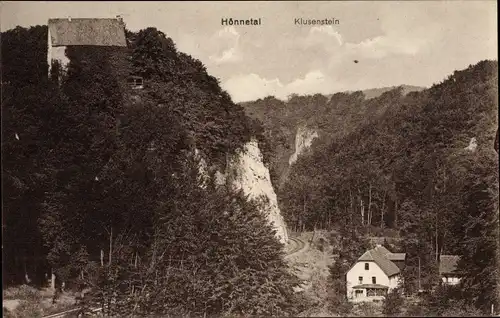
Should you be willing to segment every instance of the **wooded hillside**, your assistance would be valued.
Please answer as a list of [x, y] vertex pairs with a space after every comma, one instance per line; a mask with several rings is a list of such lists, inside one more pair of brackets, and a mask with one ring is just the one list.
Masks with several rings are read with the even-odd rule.
[[461, 266], [465, 273], [464, 288], [475, 304], [485, 310], [494, 300], [496, 285], [493, 273], [498, 274], [495, 258], [498, 223], [498, 156], [494, 149], [494, 142], [498, 124], [498, 63], [494, 61], [482, 61], [461, 71], [456, 71], [443, 81], [423, 91], [403, 94], [402, 88], [394, 89], [372, 99], [366, 99], [362, 92], [334, 94], [329, 100], [323, 95], [305, 96], [293, 96], [286, 104], [271, 97], [244, 105], [249, 113], [263, 121], [267, 136], [275, 143], [273, 157], [274, 176], [278, 178], [286, 165], [282, 159], [298, 125], [304, 125], [319, 132], [319, 137], [313, 144], [310, 152], [298, 158], [278, 194], [282, 210], [289, 226], [298, 230], [312, 230], [316, 228], [355, 228], [362, 232], [375, 234], [386, 228], [395, 229], [403, 238], [404, 246], [399, 247], [409, 254], [409, 265], [406, 274], [409, 289], [413, 288], [417, 258], [421, 258], [426, 278], [435, 277], [436, 261], [441, 253], [463, 255]]
[[[66, 71], [48, 80], [46, 63], [47, 29], [44, 25], [28, 29], [18, 28], [2, 33], [2, 68], [9, 83], [2, 86], [2, 177], [3, 189], [4, 281], [8, 284], [25, 283], [42, 285], [46, 283], [45, 274], [55, 273], [59, 288], [64, 281], [67, 288], [92, 287], [91, 307], [113, 303], [106, 314], [175, 315], [220, 315], [225, 313], [269, 315], [292, 312], [291, 277], [285, 270], [281, 246], [258, 207], [242, 195], [208, 183], [204, 189], [199, 177], [197, 149], [212, 168], [209, 173], [225, 168], [226, 159], [255, 135], [259, 138], [258, 127], [246, 117], [242, 107], [234, 104], [215, 78], [209, 75], [201, 62], [176, 50], [173, 41], [154, 27], [126, 34], [131, 46], [125, 49], [86, 46], [68, 47], [65, 54], [71, 59]], [[132, 90], [126, 85], [129, 75], [144, 77], [144, 90]]]

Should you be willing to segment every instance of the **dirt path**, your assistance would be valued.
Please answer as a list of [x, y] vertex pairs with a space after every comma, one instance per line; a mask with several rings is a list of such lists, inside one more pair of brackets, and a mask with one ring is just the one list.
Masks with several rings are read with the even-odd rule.
[[310, 308], [300, 316], [304, 316], [313, 317], [311, 316], [325, 317], [334, 316], [327, 309], [328, 288], [327, 284], [329, 277], [329, 266], [334, 263], [330, 245], [325, 247], [322, 252], [318, 248], [318, 241], [322, 236], [324, 240], [327, 234], [323, 233], [314, 235], [314, 241], [310, 242], [313, 237], [312, 232], [305, 232], [294, 238], [296, 241], [293, 242], [294, 246], [290, 248], [290, 251], [285, 258], [290, 267], [291, 272], [301, 280], [301, 284], [294, 287], [294, 292], [303, 294], [317, 304], [314, 308]]

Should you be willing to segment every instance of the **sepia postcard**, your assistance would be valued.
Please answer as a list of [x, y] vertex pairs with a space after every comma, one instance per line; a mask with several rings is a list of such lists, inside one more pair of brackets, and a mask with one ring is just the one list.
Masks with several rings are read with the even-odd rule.
[[2, 264], [4, 317], [279, 317], [500, 316], [500, 264], [498, 132], [498, 55], [497, 2], [489, 1], [1, 1], [0, 10], [2, 146]]

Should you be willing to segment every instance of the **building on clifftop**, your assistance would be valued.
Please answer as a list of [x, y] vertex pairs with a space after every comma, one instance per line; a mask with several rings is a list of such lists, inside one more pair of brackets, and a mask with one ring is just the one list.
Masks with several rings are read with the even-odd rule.
[[48, 76], [51, 76], [54, 67], [58, 67], [61, 72], [65, 70], [69, 61], [66, 55], [66, 48], [73, 46], [87, 46], [110, 47], [127, 47], [125, 32], [125, 24], [119, 16], [115, 18], [60, 18], [48, 20], [48, 52], [47, 56], [49, 68]]

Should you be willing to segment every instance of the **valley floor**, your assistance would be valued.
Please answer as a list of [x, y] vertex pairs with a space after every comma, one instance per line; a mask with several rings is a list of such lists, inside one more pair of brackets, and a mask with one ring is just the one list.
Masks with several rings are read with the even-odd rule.
[[25, 285], [20, 285], [22, 286], [6, 288], [3, 292], [3, 317], [41, 317], [66, 310], [74, 307], [76, 302], [76, 294], [68, 290], [59, 297], [55, 304], [52, 303], [54, 292], [48, 288], [38, 289]]
[[322, 252], [318, 248], [318, 243], [321, 237], [326, 240], [326, 232], [316, 232], [313, 239], [313, 232], [303, 232], [296, 236], [292, 237], [305, 243], [305, 247], [294, 253], [286, 256], [287, 261], [293, 274], [299, 278], [302, 284], [293, 288], [296, 293], [304, 293], [304, 296], [310, 300], [313, 306], [300, 314], [303, 317], [335, 317], [327, 308], [328, 302], [328, 288], [327, 284], [329, 275], [329, 266], [333, 264], [334, 258], [332, 254], [332, 247], [328, 245]]

